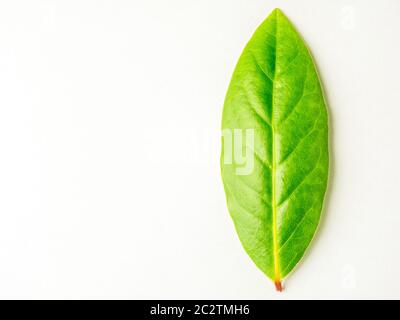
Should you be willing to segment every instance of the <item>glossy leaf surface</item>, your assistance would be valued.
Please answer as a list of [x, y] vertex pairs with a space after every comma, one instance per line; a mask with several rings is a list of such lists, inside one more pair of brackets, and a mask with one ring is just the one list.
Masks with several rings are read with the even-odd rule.
[[231, 80], [224, 104], [222, 127], [223, 131], [223, 146], [221, 160], [221, 171], [229, 210], [243, 247], [258, 267], [271, 279], [275, 282], [277, 289], [281, 290], [281, 282], [297, 264], [304, 254], [312, 239], [319, 223], [328, 177], [328, 128], [327, 111], [320, 82], [313, 60], [305, 43], [291, 23], [279, 9], [275, 9], [256, 31], [246, 46], [238, 62]]

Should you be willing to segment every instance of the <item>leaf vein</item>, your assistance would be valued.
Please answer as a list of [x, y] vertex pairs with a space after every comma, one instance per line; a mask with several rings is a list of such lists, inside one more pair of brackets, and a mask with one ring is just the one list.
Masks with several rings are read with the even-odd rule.
[[297, 51], [295, 57], [291, 59], [287, 65], [286, 65], [284, 70], [278, 73], [278, 76], [281, 76], [285, 74], [289, 69], [289, 68], [293, 62], [297, 59], [300, 54], [300, 50], [297, 49]]
[[297, 185], [289, 194], [290, 195], [286, 196], [283, 200], [282, 199], [278, 205], [278, 207], [279, 207], [288, 200], [290, 199], [290, 198], [299, 187], [307, 180], [318, 166], [320, 161], [321, 155], [321, 149], [318, 150], [320, 150], [318, 159], [315, 164], [313, 168], [307, 173]]
[[[243, 206], [240, 202], [238, 197], [237, 197], [236, 193], [232, 192], [232, 191], [228, 184], [225, 184], [225, 186], [228, 190], [231, 197], [234, 201], [242, 210], [250, 215], [258, 218], [261, 219], [261, 217]], [[265, 200], [261, 196], [260, 199], [263, 203], [263, 204], [267, 206], [268, 205]]]
[[265, 71], [264, 70], [261, 66], [256, 57], [253, 51], [250, 50], [250, 53], [255, 63], [255, 64], [257, 67], [262, 73], [267, 78], [273, 83], [274, 81], [274, 79]]
[[[286, 273], [286, 269], [287, 271], [291, 266], [292, 262], [295, 261], [299, 254], [299, 251], [298, 254], [297, 252], [289, 262], [285, 268], [282, 272], [284, 274]], [[301, 255], [301, 252], [300, 253]]]
[[253, 153], [255, 157], [263, 166], [269, 168], [267, 169], [271, 169], [271, 164], [267, 163], [269, 162], [263, 159], [262, 158], [255, 150], [249, 147], [248, 147]]
[[243, 95], [245, 98], [247, 102], [247, 104], [250, 108], [250, 109], [262, 122], [270, 127], [271, 127], [271, 123], [258, 112], [251, 102], [246, 91], [243, 91], [244, 95]]
[[282, 250], [291, 238], [292, 238], [296, 231], [303, 222], [305, 219], [308, 213], [313, 209], [315, 201], [314, 201], [312, 205], [310, 207], [303, 215], [299, 222], [297, 223], [295, 227], [291, 232], [289, 236], [280, 247], [279, 250], [280, 251]]
[[281, 161], [278, 165], [279, 166], [283, 165], [290, 157], [295, 151], [300, 144], [309, 136], [315, 131], [317, 131], [315, 128], [321, 115], [321, 113], [319, 110], [319, 114], [315, 120], [313, 125], [311, 129], [306, 135], [301, 138], [295, 146]]

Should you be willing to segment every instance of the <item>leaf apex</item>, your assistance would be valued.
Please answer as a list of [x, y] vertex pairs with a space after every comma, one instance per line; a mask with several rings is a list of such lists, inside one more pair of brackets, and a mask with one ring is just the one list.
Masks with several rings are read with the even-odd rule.
[[285, 14], [280, 8], [275, 8], [272, 13], [276, 16], [277, 19], [283, 19], [281, 18], [288, 20], [287, 16]]
[[279, 15], [283, 15], [283, 13], [281, 9], [279, 8], [275, 8], [272, 12], [272, 14]]

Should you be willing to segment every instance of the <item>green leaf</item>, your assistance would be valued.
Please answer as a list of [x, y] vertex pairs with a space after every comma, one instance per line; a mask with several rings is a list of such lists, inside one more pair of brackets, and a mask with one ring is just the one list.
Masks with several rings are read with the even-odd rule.
[[317, 72], [308, 48], [291, 23], [279, 9], [275, 9], [256, 31], [246, 46], [237, 64], [225, 99], [222, 124], [223, 132], [223, 142], [221, 160], [221, 171], [229, 210], [244, 249], [259, 268], [275, 283], [277, 290], [282, 290], [281, 282], [292, 270], [303, 256], [313, 237], [319, 222], [327, 184], [329, 160], [328, 149], [328, 129], [327, 110]]

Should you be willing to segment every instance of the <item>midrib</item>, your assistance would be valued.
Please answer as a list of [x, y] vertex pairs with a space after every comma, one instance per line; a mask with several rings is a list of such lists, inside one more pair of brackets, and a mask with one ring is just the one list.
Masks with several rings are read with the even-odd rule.
[[281, 290], [281, 280], [279, 258], [278, 236], [277, 223], [277, 217], [276, 194], [276, 161], [275, 142], [274, 115], [275, 95], [274, 93], [276, 77], [277, 69], [276, 71], [277, 61], [277, 30], [278, 26], [277, 17], [276, 13], [275, 20], [275, 50], [274, 73], [272, 87], [272, 95], [271, 118], [272, 144], [272, 164], [271, 168], [272, 178], [272, 204], [271, 202], [272, 210], [272, 224], [273, 246], [274, 268], [275, 283], [277, 290]]

